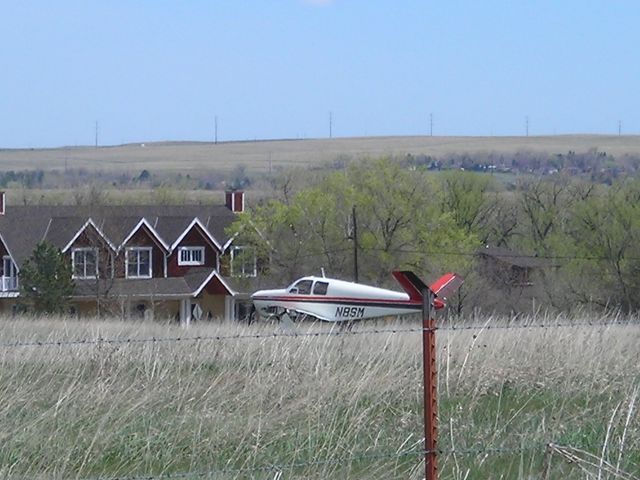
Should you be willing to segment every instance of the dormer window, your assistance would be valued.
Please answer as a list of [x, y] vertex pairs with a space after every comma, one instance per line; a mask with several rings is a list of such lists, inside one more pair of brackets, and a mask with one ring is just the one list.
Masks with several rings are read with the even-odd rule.
[[98, 253], [96, 248], [76, 248], [71, 251], [72, 256], [73, 278], [80, 279], [93, 279], [97, 278], [98, 272], [98, 261], [97, 263]]
[[204, 265], [205, 261], [205, 251], [204, 247], [200, 246], [187, 246], [183, 247], [178, 247], [178, 266], [199, 266]]
[[257, 277], [257, 268], [255, 251], [252, 247], [242, 246], [236, 246], [231, 249], [231, 275], [237, 277]]
[[131, 247], [126, 249], [126, 274], [127, 278], [152, 278], [152, 268], [151, 264], [152, 254], [152, 247]]

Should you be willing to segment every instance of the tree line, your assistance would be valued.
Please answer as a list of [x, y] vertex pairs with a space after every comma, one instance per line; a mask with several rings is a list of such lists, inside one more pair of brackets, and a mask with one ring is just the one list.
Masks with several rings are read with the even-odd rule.
[[[359, 281], [384, 286], [393, 286], [389, 272], [394, 269], [411, 269], [431, 279], [445, 271], [456, 271], [466, 278], [464, 288], [454, 301], [457, 312], [470, 312], [476, 309], [516, 312], [532, 308], [541, 308], [565, 311], [583, 307], [637, 311], [640, 307], [640, 181], [636, 179], [617, 179], [609, 186], [565, 175], [519, 177], [509, 188], [491, 175], [455, 170], [439, 172], [387, 158], [350, 163], [346, 168], [296, 183], [288, 174], [275, 181], [273, 195], [242, 215], [231, 228], [240, 234], [244, 243], [253, 245], [272, 277], [284, 283], [306, 274], [319, 274], [322, 268], [331, 277], [354, 278], [354, 257], [357, 251]], [[502, 247], [523, 256], [540, 259], [529, 282], [516, 285], [489, 281], [485, 263], [480, 260], [479, 252], [488, 246]]]

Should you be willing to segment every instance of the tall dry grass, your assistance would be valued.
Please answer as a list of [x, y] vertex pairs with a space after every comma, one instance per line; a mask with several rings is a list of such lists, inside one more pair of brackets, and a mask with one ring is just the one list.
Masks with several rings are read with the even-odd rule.
[[[421, 478], [422, 416], [421, 341], [419, 332], [360, 334], [361, 330], [414, 328], [417, 324], [381, 325], [361, 323], [349, 334], [334, 336], [268, 336], [281, 330], [275, 325], [248, 326], [220, 323], [194, 326], [188, 330], [156, 324], [54, 319], [3, 319], [0, 324], [0, 466], [1, 478], [104, 478], [214, 472], [210, 478]], [[635, 471], [640, 463], [640, 423], [636, 408], [640, 377], [640, 325], [635, 323], [601, 326], [495, 329], [501, 319], [481, 319], [486, 328], [438, 331], [441, 471], [443, 479], [503, 478], [508, 479], [540, 478], [545, 459], [545, 443], [553, 442], [587, 450], [622, 470]], [[258, 338], [132, 343], [109, 343], [15, 347], [6, 345], [16, 342], [52, 342], [76, 339], [221, 336], [257, 334]], [[585, 474], [563, 461], [553, 459], [550, 478], [585, 478]], [[298, 325], [296, 332], [327, 330], [328, 325]], [[546, 324], [563, 320], [546, 318]]]

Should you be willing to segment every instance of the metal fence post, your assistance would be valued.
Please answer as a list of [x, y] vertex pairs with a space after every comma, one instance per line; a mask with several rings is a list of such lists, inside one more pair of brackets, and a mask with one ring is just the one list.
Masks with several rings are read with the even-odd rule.
[[423, 308], [422, 331], [423, 353], [424, 419], [425, 443], [425, 480], [437, 480], [437, 411], [437, 382], [435, 336], [435, 320], [432, 316], [432, 294], [429, 288], [424, 288], [423, 293]]

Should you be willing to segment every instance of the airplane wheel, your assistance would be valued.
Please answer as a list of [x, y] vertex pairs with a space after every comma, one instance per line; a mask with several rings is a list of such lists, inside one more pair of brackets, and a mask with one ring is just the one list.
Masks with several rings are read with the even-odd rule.
[[298, 313], [298, 312], [291, 310], [290, 312], [289, 310], [285, 312], [293, 322], [299, 322], [303, 320], [306, 316], [306, 315]]
[[299, 323], [310, 320], [314, 321], [318, 319], [317, 318], [311, 315], [303, 313], [301, 313], [291, 310], [289, 310], [285, 312], [293, 322], [298, 323]]

